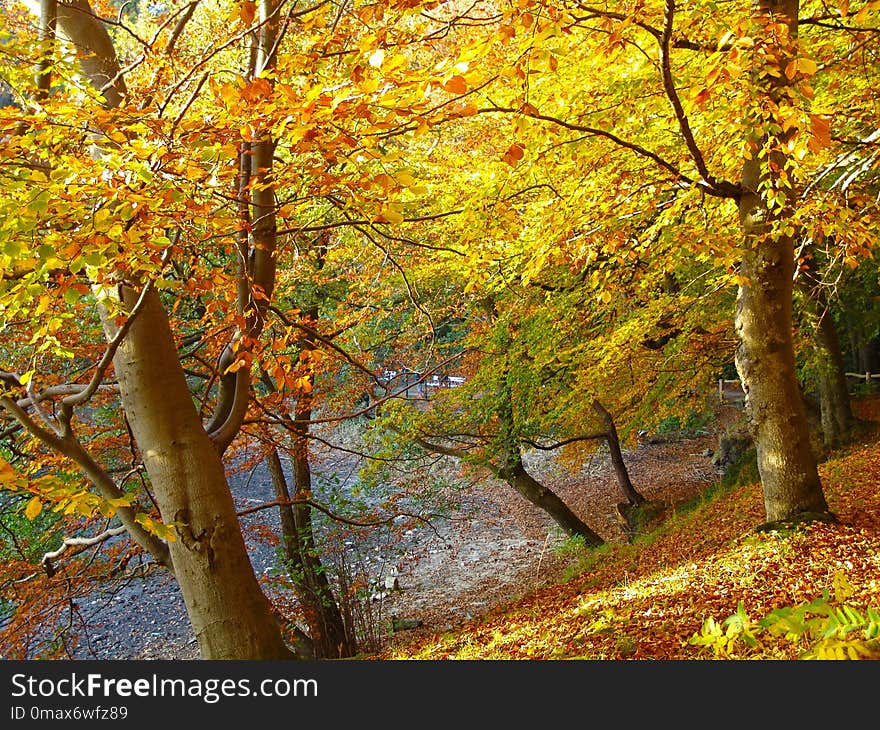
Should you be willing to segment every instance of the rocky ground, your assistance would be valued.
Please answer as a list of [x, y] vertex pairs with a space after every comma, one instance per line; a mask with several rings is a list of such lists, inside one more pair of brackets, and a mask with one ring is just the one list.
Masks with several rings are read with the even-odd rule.
[[[377, 583], [363, 605], [371, 634], [385, 646], [415, 632], [446, 631], [546, 583], [558, 580], [572, 558], [559, 548], [566, 542], [552, 521], [500, 481], [486, 479], [455, 495], [455, 507], [430, 524], [415, 523], [394, 536], [390, 531], [363, 540], [347, 539], [349, 553], [357, 556], [349, 565]], [[197, 649], [177, 585], [163, 573], [146, 571], [146, 575], [107, 585], [79, 601], [79, 642], [74, 658], [123, 659], [197, 659]], [[680, 440], [645, 442], [624, 454], [635, 486], [646, 498], [667, 504], [670, 509], [698, 495], [718, 477], [710, 455], [717, 445], [716, 435]], [[599, 534], [609, 541], [626, 540], [615, 506], [622, 500], [606, 454], [602, 450], [586, 463], [574, 469], [539, 454], [527, 455], [527, 467], [560, 496]], [[296, 611], [290, 591], [279, 588], [272, 578], [276, 561], [271, 537], [277, 526], [276, 510], [266, 510], [243, 517], [248, 546], [254, 568], [283, 610]], [[231, 479], [237, 503], [241, 510], [272, 499], [272, 487], [262, 465]], [[402, 624], [407, 628], [394, 632], [391, 628]]]

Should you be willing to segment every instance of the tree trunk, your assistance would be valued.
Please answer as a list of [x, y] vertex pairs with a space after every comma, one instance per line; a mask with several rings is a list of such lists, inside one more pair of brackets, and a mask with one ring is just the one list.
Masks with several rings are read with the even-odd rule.
[[[165, 311], [156, 292], [149, 292], [141, 309], [113, 359], [124, 410], [153, 487], [163, 522], [174, 525], [178, 539], [170, 543], [171, 558], [203, 659], [273, 659], [292, 658], [250, 564], [220, 456], [201, 424], [184, 376]], [[137, 299], [137, 292], [127, 287], [122, 292], [124, 302], [130, 309]], [[115, 336], [115, 326], [109, 318], [104, 318], [108, 337]]]
[[515, 458], [509, 466], [499, 471], [499, 476], [503, 479], [527, 500], [547, 513], [568, 535], [582, 537], [588, 546], [595, 547], [602, 545], [605, 541], [587, 525], [553, 492], [534, 479], [524, 468], [521, 459]]
[[[746, 396], [746, 407], [757, 451], [758, 467], [762, 482], [767, 523], [788, 520], [806, 513], [827, 513], [827, 506], [820, 482], [795, 367], [792, 326], [793, 275], [795, 270], [794, 237], [781, 223], [788, 221], [797, 192], [779, 182], [788, 169], [784, 133], [762, 133], [751, 140], [760, 148], [769, 142], [772, 150], [766, 163], [755, 153], [743, 165], [739, 210], [744, 242], [737, 299], [735, 323], [739, 341], [735, 359]], [[768, 46], [778, 68], [755, 75], [756, 93], [763, 97], [765, 107], [774, 108], [783, 103], [791, 83], [785, 72], [797, 34], [798, 0], [758, 0], [756, 22], [768, 24], [761, 39]], [[786, 201], [771, 208], [760, 191], [762, 187], [786, 195]], [[788, 41], [778, 29], [780, 21], [788, 23]]]
[[812, 306], [817, 310], [815, 324], [814, 346], [818, 361], [818, 384], [824, 445], [828, 448], [834, 448], [848, 441], [855, 421], [851, 405], [841, 349], [836, 328], [828, 307], [822, 302], [811, 301]]
[[791, 324], [792, 278], [794, 267], [794, 248], [790, 236], [756, 242], [743, 258], [741, 273], [749, 281], [740, 286], [737, 299], [736, 326], [740, 342], [736, 355], [736, 363], [746, 395], [746, 407], [757, 451], [758, 466], [763, 488], [767, 522], [789, 519], [802, 512], [826, 512], [827, 508], [818, 475], [801, 394], [796, 378]]
[[625, 463], [623, 459], [618, 433], [611, 413], [598, 401], [594, 399], [591, 404], [593, 409], [599, 416], [603, 424], [614, 470], [619, 485], [630, 505], [638, 506], [646, 501], [644, 497], [635, 488], [632, 483]]
[[[284, 554], [308, 628], [315, 658], [343, 658], [353, 656], [356, 652], [356, 642], [348, 631], [315, 545], [310, 506], [306, 504], [288, 505], [279, 506]], [[296, 497], [310, 497], [310, 469], [307, 453], [305, 458], [294, 449], [294, 476]], [[273, 449], [269, 454], [268, 464], [278, 501], [287, 502], [291, 500], [287, 483], [277, 451]]]
[[509, 368], [505, 362], [504, 375], [498, 390], [498, 402], [496, 410], [498, 418], [498, 442], [500, 446], [499, 460], [502, 466], [495, 468], [496, 474], [503, 479], [527, 500], [550, 515], [559, 526], [569, 535], [582, 537], [588, 546], [600, 546], [605, 541], [587, 525], [553, 492], [534, 479], [525, 469], [522, 460], [519, 439], [516, 430], [512, 391]]
[[[156, 292], [151, 290], [113, 358], [124, 411], [153, 486], [163, 522], [174, 525], [178, 539], [170, 543], [171, 560], [203, 659], [280, 659], [294, 656], [283, 640], [280, 628], [256, 579], [246, 550], [220, 455], [201, 423], [181, 367], [167, 315]], [[94, 88], [103, 94], [107, 108], [119, 107], [127, 91], [111, 38], [86, 0], [74, 0], [58, 5], [57, 24], [78, 48], [82, 70]], [[136, 290], [120, 284], [118, 295], [130, 311], [139, 297]], [[108, 340], [116, 336], [118, 330], [112, 317], [101, 311]]]

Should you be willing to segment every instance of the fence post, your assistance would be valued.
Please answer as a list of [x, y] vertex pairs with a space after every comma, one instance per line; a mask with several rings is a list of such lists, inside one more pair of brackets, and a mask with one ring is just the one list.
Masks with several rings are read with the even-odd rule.
[[724, 403], [723, 384], [723, 379], [719, 379], [718, 382], [718, 388], [719, 402], [723, 404]]

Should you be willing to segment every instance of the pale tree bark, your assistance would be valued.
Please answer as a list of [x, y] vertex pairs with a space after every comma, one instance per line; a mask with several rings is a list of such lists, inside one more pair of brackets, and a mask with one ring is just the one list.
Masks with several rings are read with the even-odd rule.
[[[149, 291], [141, 300], [139, 312], [113, 358], [123, 407], [152, 484], [163, 522], [174, 525], [179, 538], [170, 543], [171, 561], [204, 659], [276, 659], [293, 657], [282, 637], [279, 624], [256, 580], [241, 533], [220, 453], [201, 423], [179, 361], [167, 314], [156, 291]], [[57, 24], [82, 53], [82, 68], [93, 87], [103, 95], [109, 108], [122, 104], [126, 90], [110, 37], [85, 0], [75, 0], [58, 6]], [[130, 311], [138, 300], [140, 282], [130, 282], [104, 294], [118, 299], [124, 311]], [[112, 341], [117, 332], [113, 317], [103, 316], [107, 338]]]
[[[795, 270], [795, 236], [781, 232], [782, 227], [772, 225], [790, 214], [790, 209], [770, 211], [759, 191], [760, 182], [774, 182], [763, 170], [758, 155], [754, 154], [743, 166], [739, 210], [744, 242], [740, 273], [743, 280], [738, 288], [735, 321], [739, 342], [736, 354], [736, 364], [746, 395], [746, 406], [757, 451], [758, 466], [763, 488], [766, 520], [774, 522], [797, 518], [805, 513], [827, 514], [827, 507], [810, 442], [809, 430], [795, 368], [792, 326], [793, 281]], [[797, 31], [798, 0], [760, 0], [757, 7], [758, 18], [787, 23], [792, 39]], [[791, 51], [777, 43], [772, 48], [778, 55], [778, 77], [772, 80], [768, 77], [756, 78], [756, 85], [772, 105], [782, 100], [784, 86], [790, 83], [784, 71]], [[786, 160], [778, 152], [771, 161], [777, 171], [786, 169]], [[760, 146], [767, 140], [755, 139]]]
[[[172, 564], [203, 659], [275, 659], [291, 657], [269, 605], [256, 580], [243, 539], [220, 455], [208, 436], [198, 416], [181, 366], [166, 314], [157, 293], [149, 294], [138, 316], [118, 350], [114, 361], [123, 407], [152, 484], [163, 522], [174, 525], [179, 538], [170, 543]], [[137, 292], [126, 287], [122, 291], [123, 305], [131, 306]], [[105, 321], [105, 327], [112, 338], [112, 323]]]

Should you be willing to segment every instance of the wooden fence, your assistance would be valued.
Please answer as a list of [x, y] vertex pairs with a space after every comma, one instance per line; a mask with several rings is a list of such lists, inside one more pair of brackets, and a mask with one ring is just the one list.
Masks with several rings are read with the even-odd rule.
[[[741, 381], [737, 379], [732, 380], [718, 379], [718, 392], [719, 402], [723, 403], [730, 402], [741, 402], [744, 398], [744, 393], [741, 387]], [[846, 372], [845, 375], [850, 378], [854, 378], [865, 382], [869, 387], [873, 379], [880, 379], [880, 373], [872, 373], [868, 372], [862, 373]], [[736, 386], [732, 389], [728, 386]]]
[[871, 372], [859, 373], [847, 372], [844, 374], [848, 377], [856, 378], [860, 380], [864, 380], [866, 384], [870, 386], [872, 378], [880, 378], [880, 373], [869, 373]]

